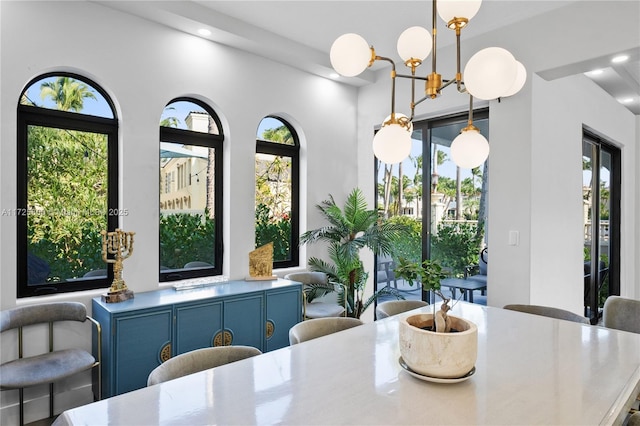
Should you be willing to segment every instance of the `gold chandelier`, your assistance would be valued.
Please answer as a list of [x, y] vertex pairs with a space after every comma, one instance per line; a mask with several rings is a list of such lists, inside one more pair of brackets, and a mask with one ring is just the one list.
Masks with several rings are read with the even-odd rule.
[[[454, 140], [451, 146], [451, 157], [459, 167], [472, 168], [479, 166], [487, 159], [489, 152], [488, 141], [473, 124], [473, 98], [488, 100], [511, 96], [522, 88], [526, 80], [526, 69], [511, 53], [501, 47], [490, 47], [479, 51], [469, 59], [464, 69], [464, 80], [460, 62], [460, 32], [478, 12], [482, 0], [432, 0], [432, 33], [423, 27], [415, 26], [404, 31], [397, 40], [397, 51], [403, 62], [411, 71], [410, 75], [396, 73], [396, 66], [392, 59], [377, 55], [373, 46], [369, 45], [362, 36], [352, 33], [345, 34], [336, 39], [331, 48], [330, 57], [333, 68], [341, 75], [349, 77], [358, 75], [377, 61], [387, 61], [392, 65], [391, 78], [391, 113], [383, 122], [373, 141], [374, 155], [383, 162], [391, 164], [400, 162], [410, 155], [412, 126], [415, 107], [424, 101], [438, 97], [443, 89], [454, 84], [459, 92], [469, 94], [469, 115], [468, 124]], [[456, 35], [456, 76], [445, 81], [436, 69], [436, 56], [437, 14]], [[395, 111], [395, 86], [397, 77], [411, 79], [411, 92], [410, 117]], [[416, 70], [432, 52], [432, 72], [425, 77], [416, 76]], [[415, 86], [417, 80], [425, 80], [424, 97], [416, 101]]]

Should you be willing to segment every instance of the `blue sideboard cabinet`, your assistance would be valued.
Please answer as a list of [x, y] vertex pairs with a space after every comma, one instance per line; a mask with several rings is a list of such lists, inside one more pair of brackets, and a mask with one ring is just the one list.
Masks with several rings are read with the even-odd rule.
[[[281, 279], [272, 281], [233, 281], [195, 289], [177, 291], [172, 288], [135, 294], [133, 299], [117, 303], [104, 303], [99, 296], [92, 300], [93, 316], [102, 326], [102, 389], [103, 399], [146, 386], [147, 377], [152, 370], [170, 357], [199, 348], [226, 345], [244, 345], [256, 347], [264, 352], [288, 346], [288, 329], [302, 320], [302, 284]], [[94, 354], [98, 349], [97, 335], [94, 331], [93, 346]]]

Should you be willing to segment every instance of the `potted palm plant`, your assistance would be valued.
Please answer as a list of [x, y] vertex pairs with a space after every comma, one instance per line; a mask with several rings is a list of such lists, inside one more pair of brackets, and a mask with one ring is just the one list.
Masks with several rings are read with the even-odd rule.
[[303, 233], [300, 238], [301, 245], [322, 241], [328, 243], [328, 261], [312, 256], [308, 262], [310, 270], [327, 274], [329, 281], [342, 284], [346, 290], [346, 294], [339, 294], [340, 298], [347, 297], [348, 315], [357, 318], [381, 295], [390, 294], [400, 299], [404, 298], [397, 290], [387, 287], [373, 292], [371, 296], [364, 300], [364, 292], [369, 274], [365, 270], [360, 257], [360, 249], [367, 248], [377, 255], [390, 255], [395, 241], [410, 232], [406, 225], [381, 220], [376, 210], [368, 209], [365, 197], [360, 189], [356, 188], [348, 195], [343, 208], [337, 205], [332, 195], [327, 199], [316, 206], [328, 222], [326, 226]]
[[433, 292], [443, 300], [440, 309], [430, 314], [416, 314], [401, 319], [399, 327], [399, 343], [402, 360], [411, 371], [425, 377], [439, 379], [456, 381], [470, 376], [474, 370], [475, 363], [477, 356], [477, 326], [470, 321], [448, 314], [451, 309], [449, 305], [450, 299], [446, 298], [441, 291], [441, 280], [446, 277], [438, 261], [426, 260], [421, 263], [407, 261], [401, 258], [395, 270], [396, 276], [405, 279], [411, 284], [415, 282], [420, 282], [424, 290]]

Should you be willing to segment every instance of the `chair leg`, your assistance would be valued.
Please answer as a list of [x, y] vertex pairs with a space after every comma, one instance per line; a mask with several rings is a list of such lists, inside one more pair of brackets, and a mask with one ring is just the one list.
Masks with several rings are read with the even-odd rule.
[[54, 384], [50, 382], [49, 387], [49, 418], [53, 418], [54, 414]]
[[24, 393], [23, 388], [19, 388], [19, 422], [20, 426], [24, 426]]

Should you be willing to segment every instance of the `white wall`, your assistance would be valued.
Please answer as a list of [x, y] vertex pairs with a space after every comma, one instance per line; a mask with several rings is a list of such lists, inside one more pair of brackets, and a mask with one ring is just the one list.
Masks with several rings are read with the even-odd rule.
[[[23, 2], [1, 1], [0, 152], [0, 201], [2, 210], [16, 207], [16, 107], [21, 91], [32, 78], [49, 71], [73, 71], [92, 79], [107, 91], [115, 103], [120, 124], [120, 205], [131, 213], [120, 221], [123, 229], [136, 232], [134, 255], [124, 263], [124, 277], [130, 290], [141, 292], [157, 289], [159, 262], [158, 246], [159, 196], [158, 191], [159, 149], [158, 140], [160, 115], [168, 101], [179, 96], [194, 96], [211, 105], [222, 120], [225, 135], [224, 158], [224, 274], [239, 280], [248, 275], [248, 252], [254, 249], [254, 157], [257, 126], [264, 116], [273, 114], [285, 117], [299, 134], [302, 147], [301, 200], [302, 230], [324, 225], [314, 206], [332, 193], [340, 201], [357, 183], [356, 150], [356, 89], [318, 77], [248, 54], [87, 2]], [[99, 291], [16, 300], [16, 217], [1, 216], [2, 255], [0, 261], [0, 307], [5, 310], [16, 305], [57, 300], [77, 300], [91, 307], [91, 299], [105, 291]], [[17, 392], [1, 392], [2, 424], [15, 424]], [[15, 349], [3, 335], [2, 359], [6, 360]], [[68, 400], [86, 401], [90, 394], [86, 387]], [[309, 247], [308, 254], [322, 256], [321, 247]], [[44, 387], [28, 393], [28, 398], [45, 393]], [[64, 395], [57, 410], [67, 407]], [[303, 251], [300, 267], [305, 268], [306, 258]], [[89, 341], [89, 329], [81, 337]]]

